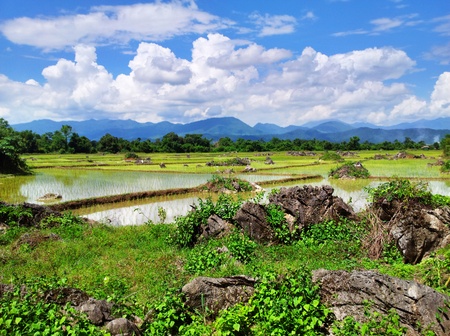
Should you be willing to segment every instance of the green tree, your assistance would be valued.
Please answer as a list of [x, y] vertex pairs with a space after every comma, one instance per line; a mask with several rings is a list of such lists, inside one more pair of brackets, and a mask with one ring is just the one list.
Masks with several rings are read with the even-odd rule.
[[450, 134], [446, 134], [444, 138], [441, 140], [440, 147], [442, 148], [444, 156], [447, 158], [449, 158], [450, 156]]
[[29, 169], [24, 160], [20, 158], [18, 150], [21, 147], [19, 146], [21, 139], [17, 131], [16, 133], [4, 118], [0, 118], [0, 173], [5, 174], [24, 174], [29, 173]]
[[112, 134], [107, 133], [100, 139], [97, 145], [98, 146], [98, 150], [104, 152], [115, 153], [119, 152], [120, 149], [119, 144], [119, 138], [116, 137], [111, 135]]

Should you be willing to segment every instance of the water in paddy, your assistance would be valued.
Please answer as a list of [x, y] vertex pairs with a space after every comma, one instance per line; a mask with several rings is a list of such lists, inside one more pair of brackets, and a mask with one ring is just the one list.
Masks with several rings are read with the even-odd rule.
[[[187, 188], [199, 186], [211, 178], [212, 174], [184, 174], [141, 172], [114, 171], [63, 169], [38, 170], [35, 175], [6, 178], [0, 180], [0, 200], [12, 203], [28, 202], [33, 203], [41, 203], [38, 199], [48, 193], [54, 193], [62, 195], [62, 201], [65, 201], [137, 192], [181, 188]], [[269, 176], [245, 175], [246, 180], [253, 182], [263, 179], [268, 180], [280, 179], [280, 176]]]
[[[113, 225], [137, 225], [142, 224], [150, 220], [155, 223], [161, 221], [157, 211], [160, 208], [164, 209], [167, 213], [166, 223], [171, 223], [176, 216], [184, 215], [192, 209], [191, 205], [195, 205], [198, 201], [198, 197], [176, 197], [166, 200], [153, 201], [148, 203], [134, 204], [118, 208], [117, 205], [109, 209], [103, 209], [99, 211], [94, 208], [84, 209], [80, 209], [77, 213], [84, 215], [88, 218], [98, 221], [109, 223]], [[347, 203], [351, 205], [357, 213], [366, 207], [368, 194], [364, 189], [366, 187], [374, 187], [384, 182], [366, 180], [346, 181], [322, 179], [318, 181], [308, 181], [300, 183], [287, 184], [283, 184], [284, 187], [288, 187], [308, 185], [316, 186], [325, 185], [331, 185], [334, 189], [333, 195], [340, 197]], [[445, 181], [429, 181], [430, 192], [450, 196], [450, 187]], [[280, 186], [275, 186], [265, 189], [266, 194], [272, 189]]]

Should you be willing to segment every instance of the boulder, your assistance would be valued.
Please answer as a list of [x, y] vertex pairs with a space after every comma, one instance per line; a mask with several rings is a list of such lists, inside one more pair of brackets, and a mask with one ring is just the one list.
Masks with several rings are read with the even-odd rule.
[[85, 302], [89, 300], [88, 294], [83, 291], [75, 288], [65, 287], [57, 288], [49, 290], [44, 294], [44, 300], [47, 302], [51, 302], [63, 305], [70, 302], [74, 306], [78, 306]]
[[89, 320], [95, 325], [102, 325], [108, 322], [113, 320], [111, 313], [111, 311], [113, 304], [104, 300], [97, 300], [90, 297], [88, 300], [80, 304], [76, 309], [81, 312], [87, 314]]
[[62, 199], [62, 195], [54, 193], [47, 193], [39, 198], [38, 201], [46, 202], [49, 201], [53, 201]]
[[437, 209], [427, 209], [417, 203], [408, 206], [395, 217], [391, 221], [391, 226], [390, 233], [395, 242], [398, 249], [402, 255], [405, 263], [415, 264], [418, 263], [432, 252], [449, 244], [450, 240], [450, 230], [448, 226], [450, 222], [450, 211], [449, 207]]
[[347, 204], [339, 197], [333, 195], [334, 189], [329, 185], [315, 187], [309, 185], [301, 187], [299, 186], [288, 188], [281, 188], [277, 194], [273, 194], [268, 197], [270, 202], [281, 206], [285, 213], [289, 214], [295, 217], [298, 228], [301, 229], [312, 224], [319, 223], [328, 220], [334, 220], [338, 221], [342, 217], [350, 219], [356, 219], [357, 217], [352, 207]]
[[233, 228], [233, 225], [225, 220], [214, 214], [209, 217], [206, 224], [201, 226], [201, 230], [200, 239], [206, 239], [214, 237], [219, 237], [228, 232]]
[[221, 311], [241, 302], [247, 302], [254, 292], [254, 287], [256, 280], [247, 276], [241, 275], [233, 276], [221, 278], [197, 277], [187, 284], [183, 286], [182, 291], [186, 296], [186, 300], [185, 304], [191, 309], [209, 313], [209, 317], [213, 318]]
[[127, 336], [137, 336], [141, 335], [140, 331], [134, 323], [130, 321], [125, 318], [117, 318], [107, 323], [105, 327], [105, 330], [114, 336], [118, 335]]
[[270, 225], [266, 219], [267, 215], [264, 206], [262, 205], [250, 202], [245, 202], [242, 206], [237, 212], [233, 219], [234, 219], [238, 226], [242, 228], [245, 233], [252, 239], [258, 242], [263, 243], [268, 243], [273, 241], [275, 236], [273, 231]]
[[386, 314], [392, 307], [400, 317], [400, 322], [408, 328], [408, 335], [420, 335], [419, 325], [424, 329], [429, 328], [439, 336], [450, 335], [450, 321], [449, 316], [441, 311], [446, 311], [450, 297], [436, 291], [431, 288], [412, 281], [403, 280], [371, 271], [354, 271], [350, 273], [345, 271], [332, 271], [320, 269], [313, 272], [313, 281], [320, 285], [320, 293], [322, 302], [329, 306], [338, 320], [342, 320], [348, 316], [353, 316], [359, 323], [367, 320], [366, 310], [367, 302], [369, 303], [368, 310]]
[[396, 199], [389, 201], [384, 199], [372, 204], [371, 208], [374, 212], [382, 221], [386, 222], [390, 235], [394, 241], [403, 258], [405, 263], [415, 264], [420, 262], [424, 258], [437, 249], [447, 246], [450, 242], [450, 229], [448, 225], [450, 222], [450, 208], [446, 207], [433, 209], [431, 206], [421, 203], [416, 200], [412, 199], [407, 202], [403, 202]]

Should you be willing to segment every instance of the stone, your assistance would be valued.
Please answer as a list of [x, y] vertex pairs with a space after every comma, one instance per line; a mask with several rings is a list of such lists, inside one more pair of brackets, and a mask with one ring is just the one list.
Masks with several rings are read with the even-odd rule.
[[423, 329], [429, 328], [439, 336], [450, 335], [450, 316], [440, 311], [447, 308], [450, 297], [440, 293], [429, 287], [413, 281], [404, 280], [372, 271], [355, 271], [351, 272], [341, 271], [332, 271], [321, 269], [313, 272], [313, 282], [320, 286], [321, 301], [331, 309], [337, 320], [342, 320], [348, 316], [353, 316], [357, 322], [363, 322], [367, 320], [365, 313], [366, 302], [369, 302], [369, 310], [385, 314], [392, 308], [396, 311], [400, 318], [400, 322], [408, 328], [408, 335], [419, 335], [418, 322]]
[[269, 196], [269, 202], [279, 205], [283, 209], [285, 213], [295, 217], [298, 229], [327, 220], [333, 220], [338, 221], [342, 218], [357, 219], [356, 214], [351, 206], [347, 204], [339, 197], [333, 195], [334, 189], [328, 185], [312, 187], [310, 184], [302, 187], [298, 186], [289, 188], [281, 188], [279, 192]]
[[254, 286], [257, 280], [244, 275], [239, 275], [221, 278], [198, 277], [182, 287], [182, 293], [186, 295], [186, 300], [185, 304], [191, 309], [209, 313], [210, 318], [217, 316], [220, 311], [233, 306], [238, 303], [246, 303], [250, 297], [254, 294]]
[[264, 206], [262, 205], [250, 202], [245, 202], [242, 206], [237, 212], [233, 219], [234, 219], [239, 227], [252, 239], [260, 243], [269, 243], [273, 241], [275, 237], [275, 235], [270, 225], [266, 219], [267, 215]]
[[230, 232], [234, 225], [224, 220], [215, 214], [209, 217], [206, 224], [201, 226], [201, 230], [200, 239], [207, 239], [213, 237], [220, 237], [229, 232]]
[[95, 325], [102, 325], [109, 321], [113, 320], [113, 317], [111, 315], [111, 311], [113, 304], [104, 300], [97, 300], [90, 297], [88, 300], [80, 304], [76, 309], [81, 312], [87, 314], [89, 320]]
[[120, 335], [123, 336], [137, 336], [142, 335], [140, 331], [134, 323], [124, 318], [118, 318], [108, 322], [105, 326], [105, 330], [114, 336]]

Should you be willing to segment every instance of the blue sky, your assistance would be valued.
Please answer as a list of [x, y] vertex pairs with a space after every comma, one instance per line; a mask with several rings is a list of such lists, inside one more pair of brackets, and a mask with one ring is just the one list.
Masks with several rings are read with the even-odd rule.
[[301, 125], [310, 121], [333, 119], [349, 122], [368, 122], [381, 125], [450, 116], [450, 2], [446, 0], [267, 0], [175, 0], [171, 1], [91, 0], [44, 0], [0, 1], [0, 116], [13, 124], [46, 118], [55, 120], [116, 119], [131, 119], [143, 122], [169, 121], [183, 123], [214, 117], [234, 116], [251, 125], [260, 122], [282, 125]]

